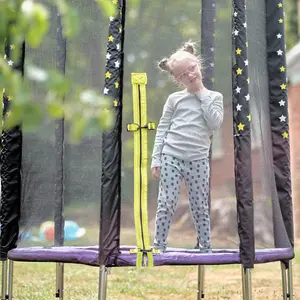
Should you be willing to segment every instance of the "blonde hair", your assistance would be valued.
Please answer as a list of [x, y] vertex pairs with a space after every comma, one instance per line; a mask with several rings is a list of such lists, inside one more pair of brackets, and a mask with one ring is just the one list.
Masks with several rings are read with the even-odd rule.
[[[157, 65], [160, 70], [163, 71], [167, 72], [172, 74], [173, 64], [178, 60], [178, 56], [181, 55], [185, 53], [188, 53], [196, 57], [194, 58], [200, 62], [200, 58], [196, 56], [196, 50], [195, 43], [191, 41], [187, 41], [189, 42], [186, 42], [174, 53], [168, 58], [166, 57], [159, 61]], [[189, 58], [184, 55], [183, 56], [183, 57], [184, 58]]]

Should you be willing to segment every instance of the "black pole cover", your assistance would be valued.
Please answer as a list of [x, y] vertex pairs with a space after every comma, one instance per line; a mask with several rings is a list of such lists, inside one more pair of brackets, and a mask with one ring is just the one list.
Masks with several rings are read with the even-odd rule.
[[201, 29], [201, 57], [204, 61], [203, 83], [206, 88], [213, 90], [214, 88], [214, 72], [215, 58], [214, 54], [215, 42], [215, 33], [216, 11], [216, 0], [202, 0], [201, 18], [202, 22]]
[[[1, 196], [0, 219], [1, 228], [0, 243], [0, 260], [6, 260], [8, 251], [16, 247], [19, 233], [20, 208], [21, 202], [21, 169], [22, 147], [22, 134], [21, 129], [18, 125], [18, 127], [2, 132], [1, 149]], [[11, 53], [15, 46], [10, 44], [8, 39], [5, 51], [7, 63], [23, 75], [24, 69], [25, 43], [22, 43], [20, 51], [20, 57], [18, 61], [13, 61], [11, 58]], [[4, 106], [3, 113], [4, 118], [9, 110], [9, 102], [13, 101], [7, 91], [3, 96], [3, 104]]]
[[[267, 52], [267, 65], [269, 80], [269, 98], [270, 118], [272, 133], [272, 139], [273, 161], [276, 187], [278, 198], [285, 227], [291, 246], [294, 246], [293, 210], [291, 191], [290, 156], [289, 134], [288, 115], [288, 101], [287, 92], [286, 69], [285, 44], [284, 31], [284, 0], [276, 2], [270, 0], [265, 0], [266, 10], [266, 30]], [[275, 236], [275, 247], [276, 245], [276, 238]]]
[[99, 258], [99, 264], [105, 265], [109, 256], [118, 253], [120, 242], [121, 180], [121, 156], [122, 146], [121, 142], [122, 126], [122, 99], [123, 77], [123, 57], [125, 17], [125, 1], [119, 1], [118, 6], [118, 12], [116, 16], [110, 18], [110, 22], [106, 57], [107, 61], [105, 71], [105, 78], [104, 95], [110, 96], [112, 101], [113, 111], [115, 118], [115, 124], [111, 130], [104, 132], [102, 142], [102, 149], [103, 153], [102, 160], [102, 187], [101, 200], [100, 223]]
[[[62, 246], [64, 243], [64, 213], [63, 215], [64, 207], [64, 119], [56, 120], [55, 133], [55, 156], [56, 160], [55, 185], [55, 206], [54, 219], [55, 229], [54, 246]], [[64, 74], [65, 74], [66, 62], [66, 39], [63, 35], [63, 30], [61, 18], [60, 14], [57, 11], [57, 17], [56, 54], [56, 64], [57, 70]]]
[[239, 246], [241, 262], [244, 268], [253, 268], [255, 255], [253, 211], [253, 196], [252, 173], [251, 146], [251, 140], [250, 123], [251, 119], [249, 101], [250, 101], [248, 71], [247, 46], [246, 15], [245, 0], [233, 0], [233, 20], [232, 24], [233, 44], [233, 67], [232, 71], [233, 93], [233, 121], [235, 172], [235, 181], [237, 205], [238, 231], [240, 242]]

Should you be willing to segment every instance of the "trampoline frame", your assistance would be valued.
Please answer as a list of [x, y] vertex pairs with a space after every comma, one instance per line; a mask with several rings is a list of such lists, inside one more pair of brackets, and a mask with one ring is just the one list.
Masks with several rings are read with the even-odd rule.
[[[10, 260], [2, 261], [2, 279], [1, 300], [13, 300], [13, 287], [14, 265], [14, 261]], [[281, 266], [282, 295], [282, 300], [294, 300], [293, 293], [293, 281], [292, 260], [289, 260], [287, 266], [284, 262], [280, 262]], [[241, 267], [241, 280], [243, 300], [252, 300], [252, 281], [251, 270], [253, 269]], [[108, 276], [110, 273], [112, 267], [107, 267], [104, 265], [99, 265], [99, 272], [98, 297], [99, 300], [107, 300], [107, 288]], [[60, 300], [64, 299], [64, 263], [57, 262], [56, 265], [56, 286], [55, 297]], [[197, 300], [205, 299], [205, 266], [200, 264], [197, 268]]]

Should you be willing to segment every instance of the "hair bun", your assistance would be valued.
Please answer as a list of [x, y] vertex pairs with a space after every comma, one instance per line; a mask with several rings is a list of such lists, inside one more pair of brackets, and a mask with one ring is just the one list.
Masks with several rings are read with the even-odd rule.
[[196, 54], [196, 48], [194, 43], [189, 41], [189, 42], [184, 43], [184, 46], [183, 44], [182, 50], [190, 53], [194, 55]]
[[158, 63], [158, 67], [162, 70], [166, 71], [170, 71], [169, 70], [168, 62], [169, 60], [168, 58], [164, 58]]

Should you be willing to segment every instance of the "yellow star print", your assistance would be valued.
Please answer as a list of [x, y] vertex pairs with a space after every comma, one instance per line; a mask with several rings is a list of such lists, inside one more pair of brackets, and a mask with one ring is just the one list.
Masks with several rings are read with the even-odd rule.
[[13, 97], [9, 96], [6, 98], [10, 101], [13, 99], [11, 98]]
[[105, 78], [111, 78], [111, 73], [110, 72], [106, 72], [105, 74]]
[[283, 19], [281, 18], [277, 21], [279, 21], [279, 23], [283, 23]]
[[251, 79], [247, 78], [247, 83], [250, 84], [250, 80]]
[[248, 40], [245, 44], [247, 48], [249, 44], [248, 45]]
[[116, 98], [113, 102], [113, 103], [115, 107], [118, 106], [118, 100]]
[[215, 78], [213, 76], [211, 79], [212, 84], [213, 83], [215, 82]]
[[289, 134], [285, 131], [286, 132], [282, 133], [283, 139], [287, 139], [289, 136]]
[[117, 82], [114, 83], [116, 89], [117, 88], [119, 87], [119, 83]]
[[108, 38], [108, 39], [111, 43], [114, 39], [114, 38], [111, 34]]
[[280, 86], [282, 90], [285, 90], [286, 88], [286, 84], [281, 84]]
[[238, 129], [239, 131], [243, 131], [245, 126], [244, 124], [240, 123], [238, 125]]
[[280, 8], [284, 6], [283, 5], [282, 3], [278, 3], [278, 7]]
[[112, 3], [116, 5], [118, 2], [117, 0], [112, 0]]
[[122, 27], [119, 28], [119, 33], [122, 33]]
[[239, 47], [237, 50], [236, 48], [236, 54], [239, 55], [243, 52], [242, 51]]
[[10, 49], [13, 50], [15, 49], [15, 45], [13, 43], [11, 46], [10, 44]]
[[240, 68], [239, 67], [236, 71], [237, 74], [240, 75], [242, 74], [243, 70]]
[[280, 72], [284, 72], [285, 71], [285, 67], [283, 66], [280, 67]]
[[247, 117], [249, 122], [251, 121], [251, 116], [250, 113]]

